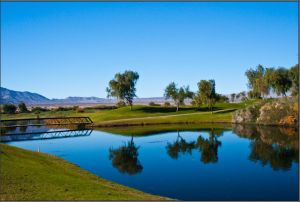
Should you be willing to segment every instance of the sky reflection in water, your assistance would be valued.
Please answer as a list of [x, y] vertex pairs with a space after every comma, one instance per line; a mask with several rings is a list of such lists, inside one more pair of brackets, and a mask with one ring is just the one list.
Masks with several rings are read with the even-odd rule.
[[59, 156], [101, 177], [151, 193], [183, 200], [298, 200], [298, 160], [299, 156], [298, 141], [298, 130], [283, 128], [234, 125], [232, 128], [208, 127], [204, 128], [198, 127], [190, 127], [178, 130], [171, 127], [162, 129], [162, 131], [154, 130], [154, 126], [113, 129], [105, 129], [107, 132], [94, 130], [82, 136], [79, 135], [73, 138], [61, 138], [42, 140], [16, 141], [7, 143], [22, 148], [49, 153]]

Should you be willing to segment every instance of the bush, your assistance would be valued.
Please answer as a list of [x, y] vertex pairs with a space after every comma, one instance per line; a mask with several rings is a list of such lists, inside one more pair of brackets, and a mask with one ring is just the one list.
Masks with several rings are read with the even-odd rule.
[[160, 104], [157, 104], [153, 102], [149, 102], [149, 106], [160, 106]]
[[291, 103], [287, 101], [279, 100], [273, 102], [267, 103], [263, 106], [260, 109], [260, 115], [257, 119], [257, 123], [260, 124], [270, 124], [279, 125], [277, 124], [284, 125], [294, 125], [297, 123], [298, 113], [294, 111], [294, 103]]
[[127, 106], [125, 105], [127, 104], [123, 101], [120, 101], [116, 103], [116, 105], [118, 108], [123, 107]]
[[84, 109], [99, 110], [106, 110], [115, 109], [118, 107], [111, 105], [113, 106], [101, 105], [96, 105], [98, 106], [85, 107]]
[[165, 102], [164, 105], [166, 107], [170, 107], [172, 105], [168, 102]]
[[78, 108], [79, 110], [79, 106], [74, 106], [73, 105], [72, 110], [77, 111]]
[[12, 114], [16, 113], [17, 107], [15, 105], [11, 104], [4, 104], [3, 107], [3, 113], [8, 114]]
[[79, 106], [76, 110], [77, 113], [83, 113], [84, 111], [84, 109], [83, 108], [79, 108]]
[[49, 109], [40, 107], [34, 107], [30, 110], [32, 111], [30, 112], [37, 113], [43, 112], [50, 111]]
[[28, 110], [25, 103], [23, 102], [21, 102], [18, 106], [19, 110], [21, 113], [25, 113], [29, 111]]
[[73, 107], [74, 108], [68, 107], [59, 107], [54, 110], [56, 111], [69, 111], [75, 108]]

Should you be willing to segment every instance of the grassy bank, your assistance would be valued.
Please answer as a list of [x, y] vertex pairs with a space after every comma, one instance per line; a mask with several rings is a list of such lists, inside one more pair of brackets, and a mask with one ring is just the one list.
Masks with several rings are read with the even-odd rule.
[[[190, 123], [213, 122], [231, 122], [232, 112], [238, 109], [241, 109], [253, 104], [256, 101], [250, 100], [245, 102], [239, 103], [217, 103], [214, 108], [214, 113], [209, 112], [206, 106], [201, 107], [200, 109], [193, 107], [189, 106], [181, 107], [177, 113], [175, 107], [148, 106], [142, 105], [134, 105], [132, 110], [128, 107], [124, 107], [116, 109], [99, 110], [97, 109], [85, 109], [84, 112], [76, 112], [75, 110], [57, 111], [53, 111], [41, 112], [40, 117], [48, 117], [81, 116], [88, 116], [92, 119], [96, 126], [104, 126], [127, 125], [132, 125], [155, 124], [162, 123], [166, 124], [173, 123]], [[21, 113], [12, 115], [4, 114], [2, 115], [2, 119], [29, 118], [35, 118], [37, 114], [31, 113]]]
[[1, 148], [0, 169], [1, 200], [161, 200], [166, 199], [161, 197], [148, 194], [102, 179], [82, 169], [59, 158], [45, 154], [25, 150], [2, 144], [0, 144]]

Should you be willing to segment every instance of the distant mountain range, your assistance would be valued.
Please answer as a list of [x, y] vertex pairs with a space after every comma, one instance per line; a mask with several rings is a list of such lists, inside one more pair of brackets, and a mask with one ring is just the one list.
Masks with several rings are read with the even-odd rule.
[[50, 103], [51, 101], [50, 99], [46, 98], [46, 97], [36, 93], [26, 92], [28, 91], [23, 92], [10, 90], [5, 88], [1, 87], [1, 98], [0, 103], [2, 104], [6, 104], [10, 103], [13, 104], [17, 104], [21, 102], [25, 102], [27, 104], [32, 104], [37, 103], [39, 104], [44, 103], [42, 104]]
[[[116, 102], [116, 100], [114, 99], [110, 99], [94, 97], [68, 97], [64, 99], [50, 99], [46, 97], [39, 94], [26, 91], [24, 92], [17, 91], [11, 90], [1, 87], [1, 97], [0, 104], [20, 104], [18, 103], [23, 102], [29, 105], [57, 105], [61, 104], [65, 105], [70, 104], [112, 104]], [[134, 99], [134, 103], [141, 104], [148, 104], [149, 102], [162, 103], [166, 101], [164, 97], [154, 97], [150, 98], [138, 98]], [[171, 99], [167, 101], [171, 102]]]

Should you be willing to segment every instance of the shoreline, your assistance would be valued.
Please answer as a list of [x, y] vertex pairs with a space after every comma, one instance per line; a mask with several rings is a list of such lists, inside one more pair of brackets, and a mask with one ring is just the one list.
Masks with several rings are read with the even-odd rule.
[[[0, 169], [1, 173], [0, 177], [1, 179], [1, 200], [174, 200], [169, 198], [155, 195], [144, 192], [100, 177], [64, 159], [54, 155], [27, 150], [6, 144], [0, 143], [1, 165]], [[56, 180], [58, 175], [61, 180]], [[26, 189], [26, 194], [23, 193]]]

